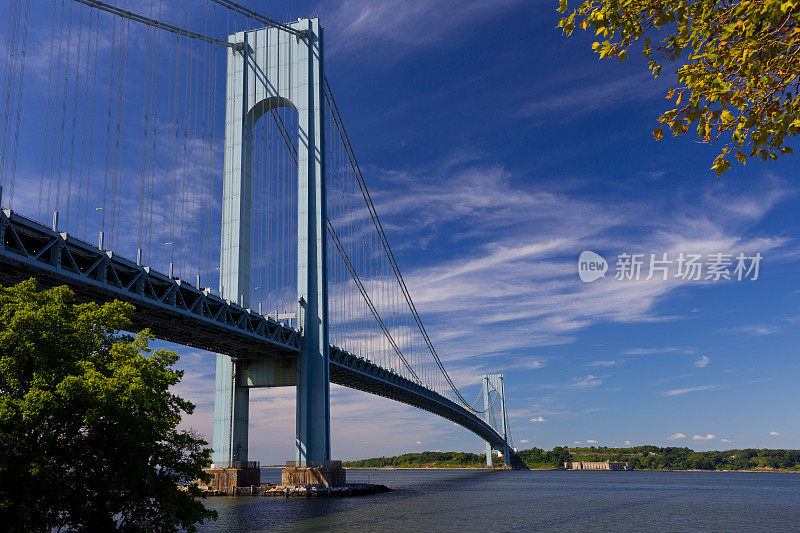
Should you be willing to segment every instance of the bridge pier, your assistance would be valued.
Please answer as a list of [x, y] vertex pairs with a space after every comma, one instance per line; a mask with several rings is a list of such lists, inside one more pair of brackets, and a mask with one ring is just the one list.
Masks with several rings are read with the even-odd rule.
[[[483, 378], [482, 390], [483, 390], [484, 419], [487, 424], [491, 425], [489, 410], [490, 406], [489, 401], [489, 378], [487, 374]], [[486, 444], [486, 467], [493, 467], [493, 449], [491, 443], [487, 441]]]
[[330, 460], [330, 427], [327, 250], [324, 143], [324, 106], [323, 33], [317, 19], [303, 19], [290, 25], [296, 29], [307, 31], [305, 40], [292, 39], [293, 54], [302, 67], [292, 71], [290, 85], [298, 88], [290, 99], [297, 109], [300, 142], [298, 149], [298, 260], [297, 268], [298, 324], [301, 329], [301, 354], [298, 362], [295, 463], [297, 467], [326, 468], [339, 473], [326, 474], [331, 482], [338, 476], [344, 479], [340, 463], [337, 468]]
[[235, 462], [248, 461], [249, 390], [242, 381], [242, 373], [237, 371], [237, 364], [235, 360], [226, 355], [217, 354], [216, 359], [214, 413], [214, 423], [212, 437], [212, 461], [217, 468], [228, 468]]

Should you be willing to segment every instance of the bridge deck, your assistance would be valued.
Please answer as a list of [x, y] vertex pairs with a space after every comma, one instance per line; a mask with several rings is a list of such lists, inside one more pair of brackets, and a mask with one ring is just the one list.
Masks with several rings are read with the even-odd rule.
[[[148, 268], [7, 210], [0, 213], [0, 284], [8, 285], [33, 277], [44, 287], [66, 284], [74, 290], [78, 300], [103, 302], [117, 299], [135, 305], [133, 324], [136, 329], [149, 328], [158, 339], [245, 359], [270, 357], [293, 358], [299, 355], [300, 336], [295, 329], [221, 298], [208, 289], [202, 289]], [[331, 382], [391, 399], [437, 414], [464, 427], [500, 450], [504, 444], [503, 437], [475, 413], [428, 388], [360, 357], [330, 346], [330, 378]]]

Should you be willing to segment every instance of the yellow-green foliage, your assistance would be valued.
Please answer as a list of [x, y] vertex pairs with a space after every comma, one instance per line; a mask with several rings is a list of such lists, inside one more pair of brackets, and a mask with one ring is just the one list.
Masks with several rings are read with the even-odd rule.
[[[627, 58], [629, 49], [638, 42], [653, 75], [657, 77], [666, 61], [682, 63], [677, 72], [678, 85], [669, 91], [667, 98], [675, 101], [675, 107], [664, 112], [659, 119], [675, 136], [683, 135], [695, 124], [700, 142], [712, 143], [724, 135], [729, 138], [711, 167], [720, 175], [732, 165], [724, 158], [730, 151], [744, 165], [748, 158], [773, 159], [793, 152], [784, 142], [800, 132], [800, 106], [797, 95], [800, 84], [800, 0], [585, 0], [580, 6], [560, 20], [559, 25], [568, 36], [577, 28], [590, 29], [603, 38], [592, 45], [601, 58], [617, 57], [621, 61]], [[567, 0], [559, 0], [559, 12], [568, 12]], [[663, 137], [663, 128], [658, 128], [652, 133], [658, 141]], [[652, 43], [649, 35], [657, 35], [658, 43]]]

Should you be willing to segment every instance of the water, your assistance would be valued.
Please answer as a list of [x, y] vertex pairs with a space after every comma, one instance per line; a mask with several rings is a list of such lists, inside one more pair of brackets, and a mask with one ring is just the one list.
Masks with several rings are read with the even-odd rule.
[[[725, 472], [621, 472], [396, 470], [347, 470], [348, 481], [380, 483], [393, 488], [394, 492], [363, 497], [292, 499], [256, 497], [207, 498], [206, 505], [219, 511], [219, 521], [199, 527], [201, 531], [322, 531], [335, 528], [340, 531], [451, 531], [455, 532], [472, 531], [660, 531], [751, 531], [800, 532], [800, 474]], [[263, 469], [261, 482], [274, 482], [280, 479], [280, 469]]]

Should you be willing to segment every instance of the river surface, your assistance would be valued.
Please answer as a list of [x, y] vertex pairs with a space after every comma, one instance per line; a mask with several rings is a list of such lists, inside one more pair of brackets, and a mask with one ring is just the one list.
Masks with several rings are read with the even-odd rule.
[[[378, 483], [393, 488], [394, 492], [362, 497], [291, 499], [241, 496], [208, 498], [205, 503], [219, 512], [219, 521], [200, 526], [200, 531], [324, 531], [330, 529], [341, 531], [454, 532], [485, 531], [636, 531], [680, 532], [685, 531], [747, 531], [800, 532], [800, 474], [725, 472], [621, 472], [399, 470], [347, 470], [348, 481]], [[262, 469], [262, 482], [277, 482], [280, 478], [280, 469]]]

